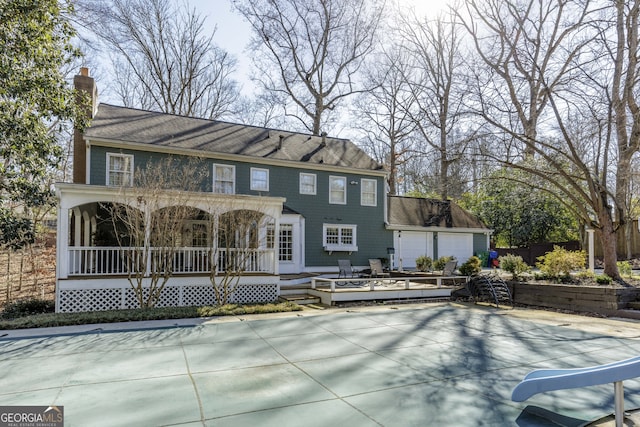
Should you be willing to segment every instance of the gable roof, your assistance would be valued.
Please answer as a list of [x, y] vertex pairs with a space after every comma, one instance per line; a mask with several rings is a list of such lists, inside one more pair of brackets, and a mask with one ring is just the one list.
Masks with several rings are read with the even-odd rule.
[[389, 225], [395, 228], [400, 227], [426, 227], [476, 229], [489, 230], [479, 219], [469, 212], [463, 209], [453, 202], [433, 199], [396, 196], [388, 196], [388, 204]]
[[136, 144], [146, 144], [156, 147], [183, 149], [277, 160], [301, 162], [366, 170], [383, 170], [381, 166], [350, 140], [311, 135], [211, 120], [140, 110], [100, 103], [97, 113], [84, 133], [86, 138]]

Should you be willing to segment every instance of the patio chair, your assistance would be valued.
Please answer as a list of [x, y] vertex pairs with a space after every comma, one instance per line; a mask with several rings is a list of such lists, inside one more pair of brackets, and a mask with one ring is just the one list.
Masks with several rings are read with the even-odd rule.
[[382, 264], [382, 261], [379, 259], [369, 259], [369, 263], [371, 272], [371, 277], [390, 277], [390, 273], [384, 271]]
[[353, 269], [350, 260], [346, 259], [338, 259], [339, 274], [339, 278], [356, 278], [360, 277], [361, 272]]
[[443, 268], [442, 272], [442, 276], [451, 276], [455, 274], [455, 271], [457, 267], [457, 260], [453, 259], [453, 260], [447, 262]]

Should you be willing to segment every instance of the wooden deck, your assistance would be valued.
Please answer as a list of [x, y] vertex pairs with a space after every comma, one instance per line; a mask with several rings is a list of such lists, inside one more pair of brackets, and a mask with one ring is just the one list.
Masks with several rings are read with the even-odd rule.
[[355, 278], [348, 279], [342, 278], [323, 278], [319, 277], [311, 279], [311, 289], [306, 290], [308, 294], [320, 298], [322, 304], [333, 305], [338, 302], [357, 301], [386, 300], [427, 298], [448, 298], [455, 287], [466, 282], [467, 278], [462, 276], [433, 276], [431, 277], [411, 277]]

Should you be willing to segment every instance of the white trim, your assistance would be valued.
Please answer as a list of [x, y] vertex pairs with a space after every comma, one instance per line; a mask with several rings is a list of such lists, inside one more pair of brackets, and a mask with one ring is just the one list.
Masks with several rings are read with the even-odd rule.
[[[357, 240], [357, 224], [337, 224], [325, 223], [323, 226], [323, 249], [328, 252], [353, 252], [358, 251]], [[338, 228], [338, 243], [327, 243], [327, 228]], [[352, 239], [352, 244], [344, 244], [342, 241], [342, 229], [349, 229], [352, 233], [351, 237]]]
[[[313, 173], [304, 172], [300, 172], [299, 175], [299, 194], [304, 195], [316, 195], [317, 193], [317, 174]], [[305, 192], [303, 191], [302, 182], [302, 178], [303, 174], [305, 176], [312, 177], [313, 179], [313, 192]]]
[[[377, 193], [378, 195], [377, 186], [377, 180], [373, 179], [362, 178], [361, 181], [360, 202], [361, 206], [369, 206], [373, 207], [377, 206]], [[364, 184], [365, 182], [372, 183], [374, 191], [373, 192], [374, 201], [373, 204], [365, 203], [364, 204], [363, 194], [365, 193], [364, 188]]]
[[[257, 191], [269, 191], [270, 183], [270, 178], [269, 169], [265, 168], [261, 168], [251, 167], [250, 170], [250, 190]], [[254, 175], [253, 177], [254, 172], [265, 172], [266, 174], [266, 188], [258, 188], [254, 186]]]
[[401, 231], [410, 231], [433, 232], [444, 232], [463, 233], [492, 234], [494, 230], [493, 229], [477, 228], [449, 227], [428, 227], [397, 224], [388, 224], [384, 227], [388, 230]]
[[[236, 169], [235, 165], [224, 164], [218, 163], [214, 163], [212, 167], [212, 192], [216, 194], [236, 194]], [[224, 192], [220, 192], [216, 191], [216, 187], [217, 175], [216, 170], [218, 167], [223, 168], [230, 168], [232, 171], [232, 189], [230, 193]]]
[[[336, 204], [347, 205], [347, 178], [344, 176], [338, 176], [330, 175], [329, 178], [328, 198], [329, 204]], [[332, 181], [342, 180], [344, 182], [343, 189], [343, 201], [332, 201]]]

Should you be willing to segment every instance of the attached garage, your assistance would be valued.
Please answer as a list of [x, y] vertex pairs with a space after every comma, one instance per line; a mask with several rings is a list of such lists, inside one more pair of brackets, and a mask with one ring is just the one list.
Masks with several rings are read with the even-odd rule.
[[395, 251], [394, 268], [415, 269], [415, 261], [418, 256], [425, 255], [435, 259], [444, 256], [454, 256], [461, 265], [470, 257], [488, 249], [491, 231], [483, 223], [470, 213], [464, 210], [451, 201], [394, 196], [388, 196], [388, 216], [387, 229], [393, 230]]
[[415, 261], [418, 256], [425, 255], [433, 258], [433, 236], [431, 232], [411, 231], [403, 231], [405, 232], [396, 231], [394, 234], [394, 241], [396, 268], [400, 266], [404, 269], [414, 269], [416, 265]]
[[438, 251], [437, 249], [438, 256], [452, 256], [459, 260], [460, 263], [464, 262], [469, 258], [474, 255], [473, 244], [473, 233], [464, 233], [460, 232], [456, 233], [444, 232], [439, 232], [437, 235], [438, 247]]

